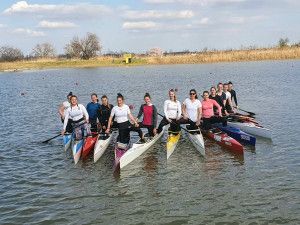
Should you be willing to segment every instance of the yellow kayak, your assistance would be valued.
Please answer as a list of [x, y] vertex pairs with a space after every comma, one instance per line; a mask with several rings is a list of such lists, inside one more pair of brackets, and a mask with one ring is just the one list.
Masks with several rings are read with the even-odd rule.
[[179, 140], [181, 135], [181, 134], [180, 130], [179, 132], [170, 132], [170, 130], [168, 134], [167, 145], [167, 159], [169, 158], [174, 151]]

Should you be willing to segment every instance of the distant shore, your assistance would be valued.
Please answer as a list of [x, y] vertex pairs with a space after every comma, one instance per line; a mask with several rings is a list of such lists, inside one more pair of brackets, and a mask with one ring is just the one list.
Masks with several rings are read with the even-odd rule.
[[99, 57], [87, 60], [75, 59], [63, 59], [55, 58], [31, 60], [26, 60], [11, 62], [0, 62], [0, 72], [15, 72], [25, 70], [60, 68], [78, 68], [101, 67], [124, 66], [154, 65], [175, 64], [196, 64], [207, 63], [228, 62], [251, 61], [274, 60], [300, 59], [300, 47], [287, 47], [283, 48], [271, 48], [248, 50], [237, 50], [215, 51], [210, 51], [195, 53], [190, 53], [179, 55], [153, 56], [134, 56], [131, 64], [125, 64], [124, 59], [122, 58], [104, 56], [106, 57]]

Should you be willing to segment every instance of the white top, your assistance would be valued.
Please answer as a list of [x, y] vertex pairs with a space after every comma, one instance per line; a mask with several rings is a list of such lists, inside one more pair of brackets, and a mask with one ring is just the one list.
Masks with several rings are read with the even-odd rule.
[[226, 100], [231, 99], [231, 93], [229, 91], [225, 91], [227, 92], [223, 92], [226, 94]]
[[122, 107], [116, 106], [113, 107], [110, 115], [111, 117], [115, 116], [115, 121], [117, 121], [117, 123], [122, 123], [128, 121], [128, 115], [130, 114], [130, 110], [128, 106], [129, 105], [124, 104]]
[[202, 107], [202, 105], [200, 101], [201, 100], [195, 99], [193, 103], [190, 98], [188, 98], [182, 103], [185, 105], [187, 114], [189, 119], [193, 121], [193, 122], [197, 122], [198, 116], [198, 109]]
[[83, 118], [84, 116], [87, 121], [89, 118], [89, 117], [88, 113], [86, 109], [82, 104], [78, 104], [77, 106], [73, 107], [70, 106], [65, 112], [64, 126], [63, 129], [65, 130], [67, 126], [68, 120], [68, 119], [72, 119], [73, 121], [77, 121]]
[[180, 102], [177, 99], [176, 102], [170, 100], [166, 100], [164, 103], [164, 113], [166, 118], [169, 119], [180, 119], [182, 113], [181, 106]]
[[69, 101], [65, 101], [63, 102], [64, 110], [67, 110], [71, 105]]

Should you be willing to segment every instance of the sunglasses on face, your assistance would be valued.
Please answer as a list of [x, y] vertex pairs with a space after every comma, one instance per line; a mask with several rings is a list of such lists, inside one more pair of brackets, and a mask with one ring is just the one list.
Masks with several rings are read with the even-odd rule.
[[196, 95], [196, 93], [190, 93], [190, 95]]

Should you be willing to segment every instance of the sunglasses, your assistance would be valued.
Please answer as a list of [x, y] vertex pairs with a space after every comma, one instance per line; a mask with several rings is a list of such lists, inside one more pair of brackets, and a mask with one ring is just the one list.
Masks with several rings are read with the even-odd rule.
[[196, 93], [190, 93], [190, 95], [196, 95]]

